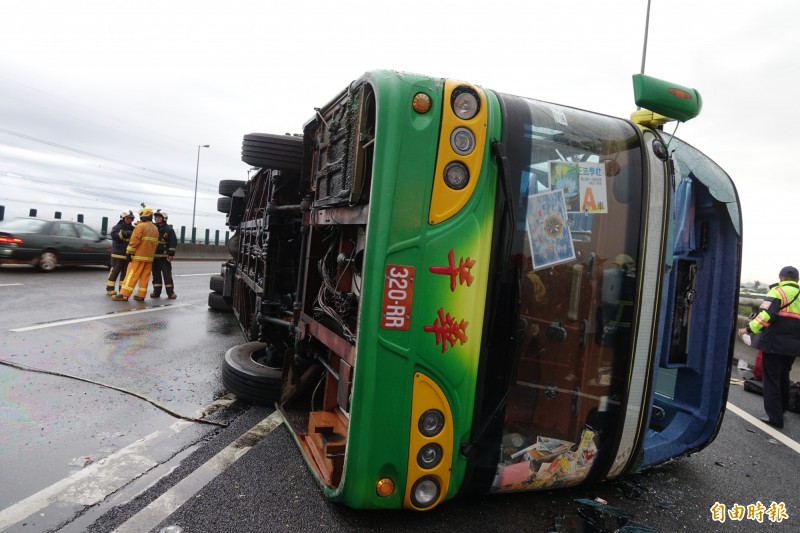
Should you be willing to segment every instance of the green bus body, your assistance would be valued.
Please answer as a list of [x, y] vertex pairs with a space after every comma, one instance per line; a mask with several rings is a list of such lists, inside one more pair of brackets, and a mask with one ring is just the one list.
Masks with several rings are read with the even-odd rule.
[[[282, 353], [282, 385], [278, 405], [303, 455], [327, 497], [352, 507], [426, 510], [460, 494], [546, 489], [610, 479], [702, 448], [713, 440], [725, 409], [739, 277], [741, 226], [736, 192], [728, 176], [704, 155], [657, 127], [494, 92], [465, 83], [391, 71], [375, 71], [354, 82], [306, 123], [302, 137], [272, 140], [267, 159], [242, 158], [263, 168], [233, 201], [228, 223], [242, 235], [239, 253], [229, 266], [235, 312], [250, 339], [263, 342], [267, 353]], [[699, 113], [700, 94], [659, 80], [636, 78], [637, 92], [645, 94], [650, 111], [662, 115], [678, 109], [682, 121]], [[250, 134], [243, 154], [262, 141]]]

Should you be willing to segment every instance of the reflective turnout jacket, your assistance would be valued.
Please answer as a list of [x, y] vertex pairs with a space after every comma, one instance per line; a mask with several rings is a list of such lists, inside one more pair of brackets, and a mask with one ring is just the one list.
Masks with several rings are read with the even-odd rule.
[[159, 235], [157, 227], [151, 221], [139, 221], [134, 228], [127, 247], [126, 252], [131, 255], [133, 261], [137, 261], [152, 262], [157, 248]]
[[783, 281], [771, 287], [764, 300], [757, 315], [747, 326], [747, 330], [760, 335], [758, 347], [762, 352], [796, 356], [800, 355], [800, 287], [796, 281]]
[[159, 232], [158, 246], [155, 254], [155, 258], [164, 258], [168, 256], [174, 256], [177, 244], [177, 237], [171, 225], [164, 223], [161, 225], [156, 225]]
[[112, 246], [112, 258], [121, 259], [126, 259], [126, 249], [131, 235], [134, 228], [132, 224], [127, 224], [121, 219], [111, 230]]

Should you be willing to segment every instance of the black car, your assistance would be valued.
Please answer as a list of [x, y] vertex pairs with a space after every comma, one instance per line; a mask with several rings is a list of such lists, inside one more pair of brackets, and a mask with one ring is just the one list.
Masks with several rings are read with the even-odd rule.
[[57, 219], [31, 218], [16, 218], [0, 221], [0, 264], [31, 264], [46, 272], [54, 270], [57, 265], [78, 264], [109, 265], [111, 250], [111, 240], [85, 224]]

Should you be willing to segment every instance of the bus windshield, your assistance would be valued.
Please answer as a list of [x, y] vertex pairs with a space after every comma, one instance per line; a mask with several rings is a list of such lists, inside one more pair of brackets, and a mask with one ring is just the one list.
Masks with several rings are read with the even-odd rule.
[[[632, 124], [625, 121], [588, 112], [500, 94], [504, 120], [503, 141], [506, 146], [516, 215], [511, 261], [518, 263], [520, 275], [520, 316], [524, 323], [516, 357], [516, 376], [506, 410], [501, 467], [495, 488], [520, 488], [514, 465], [526, 458], [550, 455], [555, 448], [567, 449], [596, 435], [597, 450], [586, 453], [587, 460], [567, 478], [559, 478], [559, 485], [582, 481], [603, 448], [603, 435], [614, 435], [629, 367], [640, 234], [643, 173], [640, 138]], [[528, 480], [533, 486], [553, 486], [554, 476], [545, 474]]]

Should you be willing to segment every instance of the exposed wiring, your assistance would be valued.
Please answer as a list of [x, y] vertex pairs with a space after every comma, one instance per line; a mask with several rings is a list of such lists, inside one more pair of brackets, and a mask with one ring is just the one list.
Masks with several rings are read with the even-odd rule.
[[63, 373], [31, 367], [0, 359], [0, 364], [21, 370], [46, 374], [62, 377], [64, 377], [97, 385], [131, 395], [147, 402], [159, 409], [176, 418], [183, 420], [222, 427], [228, 427], [227, 423], [211, 421], [182, 415], [174, 411], [145, 396], [129, 390], [109, 385], [103, 383], [72, 375]]
[[327, 316], [337, 323], [340, 327], [344, 338], [350, 342], [355, 342], [356, 337], [346, 322], [337, 311], [337, 310], [328, 303], [328, 296], [335, 297], [338, 291], [336, 286], [326, 266], [330, 262], [330, 258], [334, 251], [333, 243], [331, 243], [326, 252], [324, 257], [319, 260], [317, 265], [322, 282], [317, 297], [315, 311], [319, 311]]

